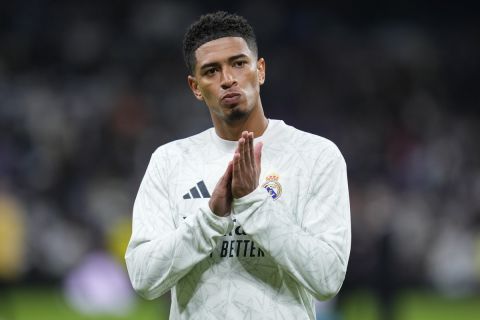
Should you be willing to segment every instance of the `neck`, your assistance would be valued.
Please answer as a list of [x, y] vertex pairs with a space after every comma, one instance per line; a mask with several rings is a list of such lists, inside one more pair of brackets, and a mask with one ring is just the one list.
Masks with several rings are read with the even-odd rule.
[[244, 118], [238, 120], [233, 122], [227, 122], [221, 119], [212, 116], [213, 123], [217, 134], [222, 139], [234, 141], [239, 139], [243, 131], [248, 131], [254, 133], [254, 137], [258, 137], [262, 135], [265, 131], [268, 125], [268, 121], [263, 112], [263, 108], [255, 108], [251, 113]]

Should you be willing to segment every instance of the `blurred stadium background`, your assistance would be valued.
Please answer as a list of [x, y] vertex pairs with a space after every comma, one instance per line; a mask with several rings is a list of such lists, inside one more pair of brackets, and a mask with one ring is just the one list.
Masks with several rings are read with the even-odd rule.
[[187, 86], [181, 48], [183, 34], [188, 25], [202, 13], [223, 8], [245, 15], [256, 29], [261, 54], [267, 60], [267, 81], [262, 93], [267, 115], [333, 140], [342, 149], [348, 165], [351, 200], [353, 239], [349, 269], [343, 289], [335, 300], [318, 304], [318, 319], [392, 319], [405, 320], [480, 319], [480, 91], [480, 8], [466, 2], [429, 5], [420, 3], [364, 1], [354, 4], [343, 0], [330, 4], [249, 0], [226, 4], [214, 1], [79, 1], [24, 0], [0, 2], [0, 319], [168, 319], [169, 295], [152, 302], [141, 301], [131, 290], [122, 257], [130, 234], [130, 218], [134, 197], [150, 156], [158, 145], [199, 132], [211, 126], [207, 109], [193, 98]]

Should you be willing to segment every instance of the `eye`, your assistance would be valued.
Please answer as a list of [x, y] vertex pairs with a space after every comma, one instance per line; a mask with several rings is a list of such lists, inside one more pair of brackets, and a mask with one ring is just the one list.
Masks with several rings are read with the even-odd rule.
[[239, 60], [235, 61], [233, 65], [235, 66], [233, 67], [236, 67], [240, 68], [244, 66], [246, 63], [247, 65], [247, 61], [243, 60]]
[[209, 76], [213, 76], [217, 71], [217, 69], [215, 68], [210, 68], [206, 70], [205, 69], [204, 75]]

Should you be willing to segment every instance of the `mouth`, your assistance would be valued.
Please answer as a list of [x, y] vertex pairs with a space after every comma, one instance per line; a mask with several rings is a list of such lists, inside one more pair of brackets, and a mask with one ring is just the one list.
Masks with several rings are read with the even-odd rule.
[[228, 105], [236, 104], [240, 101], [241, 97], [241, 94], [237, 92], [231, 92], [224, 94], [220, 99], [223, 104]]

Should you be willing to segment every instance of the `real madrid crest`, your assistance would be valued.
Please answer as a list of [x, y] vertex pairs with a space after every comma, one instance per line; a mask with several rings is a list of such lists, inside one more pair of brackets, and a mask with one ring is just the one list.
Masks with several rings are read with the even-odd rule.
[[266, 180], [262, 185], [263, 188], [265, 188], [274, 201], [275, 200], [276, 200], [281, 196], [282, 192], [282, 187], [280, 183], [278, 181], [280, 176], [275, 173], [273, 173], [266, 176]]

